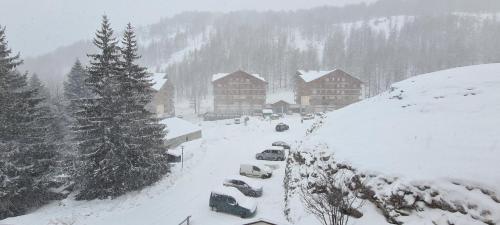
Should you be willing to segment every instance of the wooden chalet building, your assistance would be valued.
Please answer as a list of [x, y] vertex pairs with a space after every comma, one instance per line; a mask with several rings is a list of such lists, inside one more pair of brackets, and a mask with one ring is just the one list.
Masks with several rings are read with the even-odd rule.
[[154, 84], [152, 87], [154, 91], [153, 98], [151, 102], [146, 108], [151, 112], [156, 113], [158, 117], [162, 118], [174, 116], [175, 115], [174, 98], [174, 86], [172, 82], [167, 78], [165, 73], [152, 73], [152, 79]]
[[337, 69], [330, 71], [307, 71], [301, 70], [297, 71], [295, 82], [296, 103], [300, 105], [303, 112], [315, 112], [333, 110], [338, 109], [359, 101], [363, 98], [363, 82], [359, 79], [339, 69]]
[[221, 73], [213, 75], [212, 79], [214, 100], [214, 109], [215, 113], [224, 114], [251, 114], [257, 111], [261, 111], [265, 105], [267, 84], [264, 78], [257, 74], [251, 74], [240, 70], [232, 73]]

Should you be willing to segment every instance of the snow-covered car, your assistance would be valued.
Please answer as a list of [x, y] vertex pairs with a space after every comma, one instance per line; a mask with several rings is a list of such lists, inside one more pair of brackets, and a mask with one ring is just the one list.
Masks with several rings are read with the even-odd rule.
[[323, 112], [319, 112], [315, 114], [315, 115], [319, 117], [324, 118], [326, 117], [326, 114]]
[[182, 119], [183, 117], [183, 115], [176, 115], [176, 117]]
[[283, 148], [288, 150], [290, 149], [290, 145], [288, 143], [281, 141], [275, 141], [277, 142], [273, 142], [272, 145], [272, 146], [276, 146], [283, 147]]
[[275, 147], [273, 148], [267, 149], [261, 152], [256, 154], [256, 159], [260, 160], [279, 161], [284, 161], [285, 159], [285, 150], [281, 147]]
[[272, 171], [268, 168], [264, 166], [255, 165], [251, 164], [241, 164], [240, 167], [239, 173], [244, 176], [251, 177], [256, 177], [265, 179], [266, 178], [270, 178], [272, 175]]
[[234, 124], [241, 124], [241, 118], [235, 118], [234, 120]]
[[289, 130], [289, 126], [288, 125], [283, 123], [280, 123], [276, 125], [275, 130], [278, 132], [282, 132], [288, 130]]
[[277, 114], [273, 114], [270, 116], [271, 120], [276, 120], [280, 119], [280, 115]]
[[316, 117], [312, 114], [307, 114], [303, 116], [302, 119], [305, 120], [311, 120], [315, 118]]
[[254, 197], [258, 197], [262, 196], [263, 190], [262, 185], [259, 183], [253, 181], [244, 177], [238, 177], [234, 178], [231, 178], [224, 180], [223, 186], [233, 187], [237, 189], [243, 194], [246, 196]]
[[209, 203], [209, 207], [214, 211], [219, 212], [223, 212], [239, 216], [245, 218], [252, 217], [255, 213], [257, 208], [257, 204], [254, 200], [250, 198], [245, 196], [236, 189], [232, 187], [225, 187], [220, 189], [212, 191], [210, 196]]

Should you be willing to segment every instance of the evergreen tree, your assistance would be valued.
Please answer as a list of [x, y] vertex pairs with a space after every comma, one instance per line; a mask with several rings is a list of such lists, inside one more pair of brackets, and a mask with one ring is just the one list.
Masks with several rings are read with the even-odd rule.
[[[77, 100], [79, 99], [92, 97], [92, 93], [87, 86], [85, 82], [88, 78], [88, 74], [87, 72], [79, 60], [76, 60], [70, 72], [67, 76], [67, 81], [64, 82], [64, 96], [67, 101]], [[74, 107], [69, 107], [72, 108]]]
[[89, 70], [89, 76], [86, 82], [90, 90], [94, 93], [95, 97], [92, 98], [80, 99], [78, 105], [80, 109], [75, 115], [77, 121], [76, 132], [76, 138], [77, 148], [80, 156], [78, 173], [78, 179], [80, 191], [76, 199], [93, 199], [98, 198], [102, 199], [112, 196], [118, 196], [126, 191], [123, 177], [127, 170], [123, 167], [126, 167], [125, 152], [123, 151], [124, 143], [120, 142], [119, 107], [115, 90], [117, 86], [117, 77], [120, 72], [119, 67], [119, 50], [116, 39], [113, 36], [113, 31], [108, 19], [104, 15], [101, 27], [97, 32], [93, 42], [100, 51], [96, 54], [88, 55], [91, 59]]
[[[72, 127], [76, 127], [80, 125], [76, 119], [76, 115], [79, 110], [78, 104], [84, 99], [90, 98], [93, 96], [91, 91], [87, 85], [86, 82], [89, 76], [86, 70], [78, 59], [77, 59], [72, 67], [70, 72], [67, 76], [67, 81], [64, 82], [64, 96], [59, 100], [59, 104], [55, 105], [57, 114], [59, 116], [62, 126], [67, 129]], [[67, 150], [62, 152], [63, 156], [63, 163], [64, 171], [66, 171], [70, 177], [76, 176], [76, 163], [78, 155], [77, 152], [77, 146], [71, 140], [76, 137], [70, 132], [65, 132], [64, 138], [65, 140]]]
[[146, 71], [146, 68], [139, 66], [136, 62], [139, 58], [136, 37], [132, 27], [129, 23], [123, 36], [121, 52], [122, 56], [121, 68], [123, 72], [120, 77], [120, 98], [122, 101], [124, 119], [123, 123], [128, 125], [128, 135], [127, 144], [129, 161], [132, 165], [129, 182], [130, 189], [134, 190], [151, 184], [159, 180], [168, 170], [166, 157], [163, 153], [163, 139], [165, 136], [165, 127], [159, 123], [154, 114], [146, 110], [146, 105], [152, 101], [153, 93], [151, 78], [151, 74]]
[[46, 108], [42, 103], [39, 89], [28, 86], [26, 74], [20, 74], [15, 68], [23, 62], [19, 58], [19, 54], [11, 56], [12, 52], [8, 47], [5, 35], [5, 28], [0, 28], [0, 104], [2, 108], [0, 112], [0, 219], [7, 217], [21, 215], [31, 208], [39, 206], [57, 197], [54, 193], [49, 192], [49, 188], [53, 187], [52, 174], [56, 153], [54, 146], [50, 143], [47, 135], [50, 130], [48, 122], [50, 115]]
[[[118, 47], [107, 17], [103, 17], [101, 29], [97, 32], [94, 43], [100, 51], [96, 54], [90, 55], [89, 76], [86, 83], [96, 97], [80, 99], [78, 105], [81, 109], [76, 113], [78, 150], [81, 157], [81, 163], [78, 176], [81, 190], [76, 199], [89, 199], [115, 197], [132, 190], [136, 190], [158, 180], [167, 170], [166, 163], [160, 151], [164, 135], [163, 129], [143, 107], [151, 100], [151, 84], [145, 69], [134, 63], [138, 58], [135, 37], [130, 25], [125, 35], [123, 52]], [[123, 60], [119, 57], [123, 54]]]

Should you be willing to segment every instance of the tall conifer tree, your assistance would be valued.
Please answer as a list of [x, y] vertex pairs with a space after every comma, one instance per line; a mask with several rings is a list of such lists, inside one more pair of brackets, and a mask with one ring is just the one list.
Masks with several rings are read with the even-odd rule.
[[57, 154], [47, 135], [50, 130], [49, 122], [50, 114], [42, 103], [44, 99], [40, 97], [39, 89], [28, 86], [26, 75], [19, 73], [15, 68], [23, 62], [19, 58], [19, 54], [12, 56], [12, 52], [8, 47], [5, 35], [5, 29], [0, 26], [0, 104], [2, 108], [0, 112], [0, 219], [11, 216], [21, 215], [31, 208], [39, 206], [57, 196], [48, 190], [52, 185], [52, 171]]
[[132, 25], [128, 24], [124, 33], [121, 51], [122, 57], [121, 68], [123, 73], [120, 77], [120, 92], [123, 103], [126, 122], [130, 128], [127, 141], [128, 151], [128, 155], [132, 164], [132, 170], [134, 179], [130, 179], [131, 188], [135, 189], [143, 187], [159, 180], [168, 170], [166, 157], [163, 153], [163, 138], [165, 137], [164, 126], [159, 123], [154, 114], [146, 110], [146, 105], [151, 102], [153, 93], [152, 89], [151, 74], [146, 71], [146, 68], [139, 66], [136, 61], [139, 59], [136, 37]]

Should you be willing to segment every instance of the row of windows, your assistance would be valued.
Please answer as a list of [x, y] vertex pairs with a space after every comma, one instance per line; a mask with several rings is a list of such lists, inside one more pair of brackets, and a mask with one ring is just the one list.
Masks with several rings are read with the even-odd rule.
[[310, 103], [314, 105], [315, 104], [325, 104], [332, 103], [332, 105], [335, 101], [354, 102], [360, 99], [359, 98], [355, 96], [322, 96], [319, 98], [314, 98], [310, 100]]
[[314, 86], [321, 88], [361, 88], [361, 85], [356, 83], [331, 83], [323, 82]]
[[238, 90], [232, 89], [234, 90], [216, 90], [213, 92], [217, 95], [265, 95], [265, 90]]
[[312, 90], [312, 94], [315, 95], [319, 94], [326, 95], [333, 95], [338, 94], [336, 95], [353, 94], [360, 94], [359, 90]]
[[257, 99], [261, 100], [265, 99], [265, 96], [263, 95], [252, 96], [248, 95], [216, 95], [215, 97], [218, 99], [224, 100], [225, 99], [241, 99], [243, 100], [248, 99], [246, 100]]
[[328, 82], [329, 81], [346, 81], [348, 80], [344, 77], [334, 77], [332, 78], [326, 77], [324, 80]]
[[231, 88], [237, 88], [235, 89], [242, 88], [256, 88], [254, 89], [261, 88], [265, 88], [265, 85], [251, 84], [233, 83], [221, 83], [217, 84], [217, 87], [222, 88], [226, 87]]
[[264, 103], [264, 102], [260, 100], [255, 100], [256, 99], [252, 100], [244, 100], [246, 101], [238, 100], [229, 100], [219, 101], [215, 101], [215, 105], [250, 105], [254, 106], [255, 105], [263, 105]]

